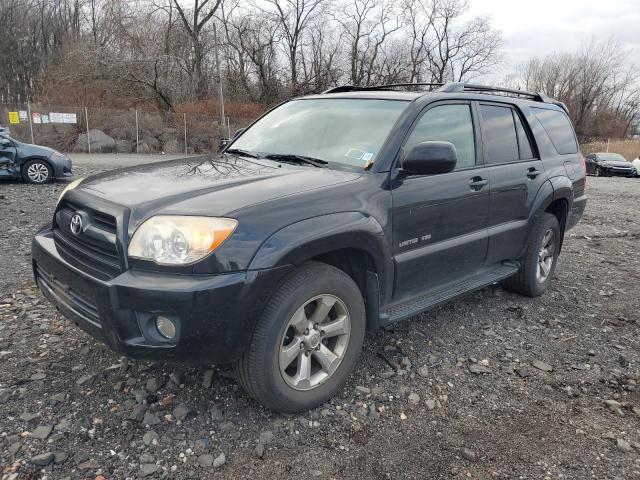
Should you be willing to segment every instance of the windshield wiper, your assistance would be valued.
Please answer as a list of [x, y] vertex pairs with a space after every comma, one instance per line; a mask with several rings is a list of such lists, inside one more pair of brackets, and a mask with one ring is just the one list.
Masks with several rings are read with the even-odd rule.
[[302, 163], [312, 165], [319, 168], [324, 168], [329, 163], [324, 160], [306, 156], [293, 154], [269, 154], [264, 156], [264, 158], [275, 160], [280, 160], [284, 162]]
[[252, 158], [256, 158], [257, 159], [261, 157], [256, 153], [245, 150], [231, 148], [233, 149], [228, 149], [223, 152], [223, 153], [227, 153], [235, 155], [239, 155]]

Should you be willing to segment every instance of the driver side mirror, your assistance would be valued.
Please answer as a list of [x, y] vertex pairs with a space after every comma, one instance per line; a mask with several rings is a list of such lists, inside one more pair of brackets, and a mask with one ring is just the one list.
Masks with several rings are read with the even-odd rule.
[[427, 141], [415, 145], [408, 153], [402, 163], [403, 170], [409, 174], [416, 175], [431, 175], [447, 173], [453, 171], [457, 163], [457, 155], [455, 147], [452, 143], [441, 141]]

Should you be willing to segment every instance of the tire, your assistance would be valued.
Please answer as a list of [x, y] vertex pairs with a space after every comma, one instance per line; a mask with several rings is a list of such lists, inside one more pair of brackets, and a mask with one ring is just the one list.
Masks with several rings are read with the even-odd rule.
[[[522, 259], [520, 270], [513, 276], [503, 282], [504, 287], [508, 290], [530, 297], [536, 297], [542, 295], [548, 287], [555, 271], [561, 240], [561, 230], [557, 219], [553, 214], [545, 212], [534, 227], [530, 235], [526, 252]], [[541, 264], [544, 247], [543, 242], [548, 242], [549, 231], [552, 236], [553, 251], [551, 253], [549, 246], [545, 254], [549, 254]]]
[[23, 165], [21, 170], [23, 179], [25, 182], [35, 184], [44, 184], [52, 180], [53, 173], [49, 164], [45, 161], [36, 159], [28, 161]]
[[[271, 410], [284, 413], [295, 413], [315, 408], [334, 396], [343, 385], [356, 363], [361, 350], [365, 332], [366, 322], [364, 301], [358, 287], [346, 273], [334, 267], [322, 263], [308, 262], [286, 279], [268, 302], [261, 315], [246, 352], [234, 365], [234, 370], [241, 385], [248, 394]], [[317, 328], [308, 328], [316, 308], [321, 321]], [[318, 359], [328, 360], [327, 348], [340, 360], [334, 359], [323, 368]], [[345, 317], [349, 323], [348, 333], [344, 333], [346, 327]], [[308, 364], [310, 371], [301, 367]], [[327, 307], [329, 314], [322, 316]], [[336, 331], [338, 325], [345, 327]]]

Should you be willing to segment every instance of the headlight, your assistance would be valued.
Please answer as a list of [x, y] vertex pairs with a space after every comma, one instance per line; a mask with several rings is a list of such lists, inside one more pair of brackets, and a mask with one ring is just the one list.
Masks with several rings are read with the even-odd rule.
[[59, 197], [57, 203], [61, 202], [60, 201], [67, 192], [77, 187], [79, 184], [83, 179], [84, 178], [80, 178], [75, 180], [71, 182], [64, 188]]
[[232, 234], [237, 225], [237, 221], [233, 219], [191, 216], [178, 216], [160, 215], [151, 218], [146, 221], [135, 231], [128, 248], [129, 257], [152, 261], [161, 265], [184, 265], [193, 263], [200, 260], [214, 251]]
[[56, 151], [52, 153], [51, 158], [53, 159], [66, 160], [67, 158], [65, 155], [59, 152]]

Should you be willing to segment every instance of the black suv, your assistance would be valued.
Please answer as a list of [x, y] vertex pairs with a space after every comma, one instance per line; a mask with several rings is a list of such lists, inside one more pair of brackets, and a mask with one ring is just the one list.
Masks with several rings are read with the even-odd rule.
[[117, 351], [135, 358], [203, 364], [231, 363], [244, 390], [269, 408], [284, 412], [301, 411], [323, 403], [338, 391], [355, 365], [366, 331], [416, 315], [462, 294], [500, 281], [509, 289], [531, 297], [542, 294], [550, 284], [565, 232], [578, 222], [585, 207], [585, 165], [564, 106], [540, 94], [454, 83], [441, 86], [395, 85], [375, 87], [343, 87], [286, 102], [274, 108], [237, 135], [220, 155], [153, 164], [99, 174], [71, 184], [58, 201], [52, 225], [41, 230], [33, 240], [33, 271], [43, 294], [76, 324]]

